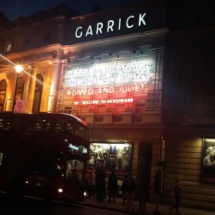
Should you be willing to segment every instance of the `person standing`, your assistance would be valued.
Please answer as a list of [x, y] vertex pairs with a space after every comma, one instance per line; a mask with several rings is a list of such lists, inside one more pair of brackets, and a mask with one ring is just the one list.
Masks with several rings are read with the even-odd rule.
[[134, 178], [131, 176], [128, 178], [128, 183], [127, 198], [127, 205], [128, 203], [127, 209], [130, 210], [134, 210], [133, 201], [133, 196], [135, 188], [136, 187]]
[[93, 171], [91, 170], [88, 175], [87, 178], [87, 188], [88, 196], [91, 197], [89, 198], [94, 197], [95, 193], [95, 175]]
[[122, 203], [125, 204], [126, 202], [127, 197], [128, 183], [128, 177], [126, 174], [123, 180], [121, 188], [122, 194]]
[[117, 177], [115, 173], [115, 171], [114, 169], [109, 177], [108, 182], [109, 198], [109, 202], [111, 202], [112, 198], [114, 203], [115, 203], [115, 201], [116, 195], [118, 190]]
[[181, 197], [181, 191], [182, 189], [180, 185], [179, 186], [179, 181], [178, 179], [176, 180], [175, 181], [173, 193], [173, 196], [175, 200], [175, 204], [171, 207], [170, 208], [172, 211], [175, 207], [176, 211], [176, 215], [180, 215], [179, 210], [180, 203]]
[[103, 170], [99, 168], [97, 171], [96, 176], [95, 186], [96, 188], [96, 198], [98, 202], [103, 202], [103, 201], [105, 197], [105, 174]]
[[142, 211], [144, 212], [146, 209], [146, 204], [147, 196], [149, 192], [149, 180], [147, 180], [147, 178], [144, 174], [141, 178], [139, 193], [139, 209], [140, 213]]

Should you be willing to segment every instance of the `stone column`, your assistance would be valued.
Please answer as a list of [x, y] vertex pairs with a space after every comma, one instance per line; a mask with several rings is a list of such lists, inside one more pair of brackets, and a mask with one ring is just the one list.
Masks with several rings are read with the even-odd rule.
[[37, 70], [33, 65], [32, 68], [28, 76], [28, 82], [27, 80], [28, 84], [27, 82], [28, 88], [28, 92], [26, 102], [26, 112], [32, 112], [34, 97], [34, 93], [35, 89], [36, 79]]
[[61, 79], [61, 75], [64, 69], [64, 66], [65, 62], [61, 60], [55, 60], [53, 68], [53, 71], [51, 71], [51, 83], [49, 95], [48, 102], [48, 106], [47, 111], [50, 112], [56, 112], [57, 107], [57, 102], [59, 86]]
[[6, 111], [12, 111], [13, 105], [13, 101], [15, 93], [16, 77], [15, 71], [10, 71], [10, 74], [7, 75], [8, 79], [7, 93], [8, 95], [7, 94], [6, 107]]

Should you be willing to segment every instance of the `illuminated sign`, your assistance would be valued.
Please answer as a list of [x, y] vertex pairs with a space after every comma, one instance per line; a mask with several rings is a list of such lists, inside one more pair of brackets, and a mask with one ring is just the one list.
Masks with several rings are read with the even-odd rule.
[[129, 15], [125, 20], [121, 18], [120, 18], [116, 21], [112, 20], [108, 20], [105, 24], [102, 22], [98, 22], [96, 23], [96, 27], [93, 31], [93, 29], [92, 25], [88, 25], [85, 29], [83, 26], [78, 26], [75, 31], [75, 37], [78, 38], [92, 36], [116, 31], [120, 31], [123, 27], [129, 29], [133, 29], [131, 28], [145, 26], [146, 24], [145, 18], [146, 14], [147, 13], [141, 13], [138, 15]]
[[70, 143], [69, 145], [69, 149], [71, 149], [71, 152], [76, 152], [86, 154], [88, 153], [88, 149], [82, 146], [77, 146], [73, 144]]
[[119, 64], [115, 65], [105, 66], [101, 64], [97, 64], [91, 67], [87, 68], [80, 68], [69, 70], [66, 72], [65, 77], [65, 87], [89, 86], [96, 85], [101, 85], [103, 86], [113, 84], [122, 84], [140, 82], [145, 82], [149, 80], [152, 75], [153, 71], [153, 61], [151, 60], [143, 60], [141, 61], [128, 63], [126, 64]]
[[78, 105], [80, 104], [84, 105], [95, 104], [112, 104], [127, 103], [131, 103], [135, 100], [133, 98], [129, 98], [127, 99], [114, 99], [104, 100], [106, 99], [98, 100], [85, 100], [81, 101], [81, 104], [79, 101], [75, 101], [74, 104], [74, 105]]
[[121, 59], [113, 61], [106, 61], [93, 64], [74, 64], [68, 68], [65, 72], [63, 80], [64, 93], [65, 99], [72, 100], [72, 104], [76, 106], [79, 105], [106, 105], [123, 104], [132, 105], [133, 103], [137, 104], [137, 100], [142, 101], [146, 98], [147, 91], [151, 89], [153, 85], [155, 76], [155, 64], [153, 59], [148, 57], [141, 57], [143, 58], [131, 59]]
[[109, 94], [120, 93], [133, 92], [137, 92], [144, 91], [145, 85], [147, 84], [140, 83], [142, 84], [130, 85], [121, 86], [111, 87], [113, 86], [108, 87], [90, 88], [70, 89], [72, 90], [67, 90], [67, 95], [70, 96], [79, 96], [88, 95], [99, 94]]

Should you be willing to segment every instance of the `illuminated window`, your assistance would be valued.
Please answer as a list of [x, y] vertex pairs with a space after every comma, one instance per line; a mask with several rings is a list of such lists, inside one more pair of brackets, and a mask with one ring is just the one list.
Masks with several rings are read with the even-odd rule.
[[0, 131], [3, 130], [9, 130], [11, 125], [11, 119], [7, 118], [2, 118], [4, 119], [0, 119]]
[[22, 100], [23, 96], [24, 88], [24, 79], [22, 77], [18, 77], [17, 82], [17, 87], [15, 93], [16, 91], [16, 96], [15, 94], [16, 99], [18, 99]]
[[32, 112], [38, 112], [40, 111], [41, 99], [42, 97], [43, 83], [44, 80], [42, 75], [40, 74], [38, 74], [36, 78], [37, 81], [36, 82], [34, 95], [34, 99]]
[[132, 145], [127, 143], [118, 143], [114, 144], [104, 143], [92, 143], [90, 146], [90, 158], [88, 162], [88, 168], [93, 169], [101, 168], [105, 170], [107, 171], [105, 172], [110, 172], [114, 169], [119, 174], [129, 174], [130, 168], [131, 163]]

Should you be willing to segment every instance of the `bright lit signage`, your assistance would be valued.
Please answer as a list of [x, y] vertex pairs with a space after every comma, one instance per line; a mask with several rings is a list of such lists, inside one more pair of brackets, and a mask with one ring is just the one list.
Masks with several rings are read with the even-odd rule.
[[138, 92], [143, 91], [146, 84], [142, 83], [140, 84], [130, 85], [114, 87], [112, 86], [108, 87], [90, 88], [85, 88], [75, 89], [77, 88], [67, 90], [67, 95], [70, 96], [79, 96], [88, 95], [101, 94], [99, 95], [106, 94], [112, 94], [116, 92], [117, 93], [135, 92]]
[[[123, 104], [127, 103], [128, 105], [134, 103], [135, 97], [138, 95], [142, 95], [147, 93], [147, 90], [151, 88], [155, 74], [155, 64], [152, 58], [147, 57], [131, 61], [131, 59], [125, 60], [109, 61], [92, 64], [83, 64], [77, 65], [73, 64], [65, 73], [64, 78], [64, 93], [67, 98], [73, 98], [73, 105], [88, 105], [119, 104]], [[141, 96], [142, 100], [145, 97]]]
[[99, 86], [103, 86], [112, 84], [126, 84], [138, 82], [145, 82], [149, 80], [152, 74], [153, 70], [153, 64], [152, 60], [143, 60], [141, 61], [128, 63], [126, 64], [121, 64], [115, 65], [105, 66], [101, 64], [97, 64], [91, 67], [87, 68], [80, 68], [76, 69], [68, 70], [65, 75], [65, 87], [89, 86], [95, 85]]
[[70, 143], [69, 146], [69, 150], [70, 148], [71, 152], [74, 152], [72, 153], [77, 152], [83, 154], [87, 154], [88, 153], [88, 149], [82, 146], [77, 146], [73, 144]]
[[[95, 105], [104, 104], [114, 104], [127, 103], [131, 103], [135, 100], [133, 98], [130, 98], [126, 99], [110, 99], [94, 100], [84, 100], [81, 102], [82, 105], [97, 104]], [[75, 100], [74, 105], [78, 105], [81, 103], [78, 101], [76, 101]]]
[[139, 27], [147, 25], [145, 19], [146, 13], [141, 13], [137, 15], [129, 15], [126, 19], [118, 18], [116, 21], [112, 19], [105, 22], [97, 22], [96, 24], [96, 28], [92, 28], [94, 27], [91, 25], [86, 26], [88, 27], [79, 26], [76, 28], [75, 33], [75, 37], [79, 39], [79, 38], [83, 37], [87, 37], [97, 35], [105, 33], [115, 32], [116, 31], [120, 31], [125, 28], [127, 29], [131, 29], [135, 27]]

